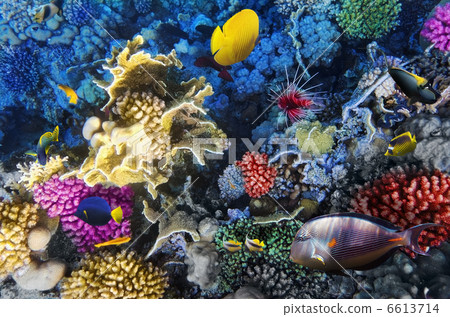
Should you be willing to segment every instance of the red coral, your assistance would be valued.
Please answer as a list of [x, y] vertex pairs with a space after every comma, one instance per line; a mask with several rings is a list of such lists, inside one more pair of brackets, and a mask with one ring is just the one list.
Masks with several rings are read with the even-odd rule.
[[[404, 229], [423, 223], [434, 223], [443, 225], [443, 227], [430, 228], [422, 232], [419, 238], [419, 244], [424, 251], [430, 246], [438, 246], [449, 238], [450, 228], [450, 177], [436, 169], [432, 174], [427, 171], [407, 167], [403, 168], [398, 167], [371, 183], [367, 183], [359, 189], [355, 197], [351, 202], [352, 211], [382, 218]], [[412, 257], [416, 257], [412, 252], [408, 252]]]
[[242, 158], [242, 161], [236, 161], [236, 165], [240, 167], [244, 176], [245, 186], [244, 184], [245, 190], [250, 197], [257, 198], [269, 192], [269, 190], [273, 187], [275, 179], [277, 173], [276, 168], [268, 166], [268, 157], [266, 153], [261, 154], [254, 152], [246, 152]]

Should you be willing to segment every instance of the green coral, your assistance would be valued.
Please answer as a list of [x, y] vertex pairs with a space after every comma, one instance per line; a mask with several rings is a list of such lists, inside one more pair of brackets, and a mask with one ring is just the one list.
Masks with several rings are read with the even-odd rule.
[[341, 10], [337, 17], [338, 24], [345, 32], [349, 38], [361, 38], [376, 39], [386, 34], [393, 29], [399, 24], [397, 18], [401, 10], [401, 3], [397, 0], [342, 0]]
[[336, 130], [336, 126], [329, 126], [325, 127], [318, 121], [310, 122], [305, 120], [296, 124], [294, 128], [296, 129], [295, 135], [298, 142], [298, 148], [302, 150], [302, 152], [306, 152], [317, 155], [321, 155], [330, 152], [335, 143], [334, 144], [333, 136]]
[[[235, 222], [225, 225], [220, 226], [218, 231], [215, 236], [216, 247], [221, 257], [221, 272], [219, 276], [219, 292], [224, 293], [234, 291], [244, 283], [245, 272], [246, 268], [258, 265], [262, 263], [268, 263], [272, 266], [284, 271], [293, 280], [298, 280], [305, 276], [305, 272], [302, 267], [289, 260], [291, 244], [302, 223], [294, 220], [286, 220], [263, 224], [255, 224], [253, 218], [241, 218]], [[258, 239], [264, 242], [265, 246], [263, 252], [250, 252], [244, 245], [246, 237], [250, 239]], [[223, 241], [233, 240], [242, 242], [242, 249], [234, 253], [230, 252], [223, 248]]]

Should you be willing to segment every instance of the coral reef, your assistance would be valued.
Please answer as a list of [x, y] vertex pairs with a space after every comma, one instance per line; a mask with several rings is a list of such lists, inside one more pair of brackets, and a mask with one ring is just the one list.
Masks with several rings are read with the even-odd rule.
[[72, 272], [70, 277], [64, 279], [61, 284], [61, 294], [62, 298], [80, 299], [97, 299], [101, 298], [108, 299], [150, 299], [161, 298], [168, 285], [163, 271], [149, 263], [146, 263], [133, 252], [118, 254], [114, 254], [104, 251], [97, 254], [88, 254], [82, 259], [80, 268]]
[[[212, 87], [205, 83], [205, 78], [195, 79], [179, 84], [167, 81], [167, 74], [171, 66], [181, 67], [181, 63], [176, 57], [174, 50], [168, 56], [160, 55], [153, 58], [148, 54], [137, 50], [143, 43], [143, 36], [137, 36], [134, 41], [128, 42], [128, 46], [121, 51], [113, 50], [113, 56], [104, 67], [114, 75], [113, 83], [98, 81], [96, 83], [106, 90], [110, 98], [104, 109], [110, 108], [122, 118], [121, 122], [105, 121], [102, 125], [103, 131], [95, 133], [90, 140], [93, 148], [76, 175], [91, 186], [98, 183], [110, 183], [121, 186], [133, 183], [146, 183], [147, 189], [155, 199], [157, 195], [156, 187], [161, 184], [167, 182], [171, 174], [171, 168], [178, 150], [189, 150], [200, 164], [204, 165], [205, 152], [221, 153], [227, 146], [224, 133], [216, 127], [215, 123], [204, 118], [206, 112], [201, 106], [205, 97], [212, 94]], [[210, 144], [197, 144], [196, 138], [210, 138]], [[174, 100], [174, 95], [181, 96]]]
[[42, 184], [50, 179], [53, 175], [66, 172], [66, 166], [63, 164], [68, 161], [68, 157], [62, 158], [58, 155], [54, 157], [50, 157], [46, 164], [47, 165], [42, 165], [37, 162], [33, 162], [28, 164], [17, 164], [18, 169], [22, 175], [19, 182], [23, 184], [27, 190], [32, 189], [35, 184]]
[[298, 142], [298, 147], [302, 153], [309, 153], [314, 154], [317, 156], [327, 153], [329, 153], [334, 145], [333, 135], [336, 130], [336, 126], [329, 126], [325, 127], [318, 121], [313, 122], [309, 122], [305, 120], [298, 123], [292, 127], [296, 129], [295, 136]]
[[[49, 217], [55, 217], [59, 215], [63, 231], [69, 236], [77, 247], [79, 252], [92, 251], [95, 244], [107, 241], [123, 236], [131, 236], [130, 223], [128, 219], [132, 213], [132, 202], [133, 192], [130, 187], [125, 186], [120, 188], [114, 187], [106, 188], [100, 185], [92, 187], [87, 186], [82, 180], [68, 178], [68, 179], [61, 180], [58, 175], [53, 175], [51, 179], [42, 184], [37, 184], [33, 187], [34, 195], [34, 199], [41, 207], [47, 211]], [[95, 196], [103, 198], [107, 201], [112, 210], [117, 207], [121, 206], [123, 213], [123, 221], [119, 224], [111, 219], [107, 225], [101, 226], [92, 226], [88, 224], [74, 215], [80, 202], [86, 198]]]
[[245, 190], [244, 186], [245, 184], [244, 179], [242, 173], [240, 169], [234, 165], [229, 165], [224, 171], [222, 175], [218, 178], [218, 185], [220, 190], [220, 194], [221, 198], [229, 202], [235, 200], [239, 198], [244, 194]]
[[241, 161], [236, 161], [236, 165], [241, 168], [245, 183], [244, 187], [246, 192], [250, 197], [257, 198], [269, 192], [269, 190], [273, 187], [275, 178], [277, 174], [276, 168], [268, 166], [268, 156], [264, 153], [262, 154], [254, 152], [246, 152], [243, 157]]
[[435, 9], [434, 14], [426, 21], [420, 34], [422, 36], [435, 45], [435, 49], [436, 48], [444, 52], [450, 51], [450, 3], [446, 3], [441, 6], [439, 4]]
[[[423, 231], [419, 238], [419, 244], [424, 251], [431, 246], [438, 246], [449, 238], [450, 228], [450, 178], [438, 170], [432, 172], [406, 167], [397, 167], [371, 183], [367, 182], [364, 186], [359, 187], [354, 199], [351, 201], [352, 211], [366, 214], [385, 219], [403, 229], [424, 223], [440, 223], [443, 227], [431, 228]], [[414, 257], [414, 253], [409, 253]]]
[[187, 277], [188, 281], [198, 284], [202, 290], [206, 290], [215, 287], [215, 281], [220, 269], [218, 259], [218, 255], [213, 244], [205, 241], [199, 241], [187, 245], [185, 263], [188, 267], [188, 272]]
[[38, 219], [38, 204], [10, 202], [6, 201], [0, 201], [0, 281], [20, 268], [25, 266], [31, 263], [31, 251], [28, 245], [28, 237], [30, 230], [36, 226]]
[[344, 30], [346, 35], [351, 38], [361, 38], [376, 39], [386, 34], [398, 24], [398, 20], [397, 18], [401, 10], [401, 3], [397, 0], [377, 0], [373, 1], [369, 0], [344, 0], [342, 3], [341, 10], [337, 17], [338, 25]]

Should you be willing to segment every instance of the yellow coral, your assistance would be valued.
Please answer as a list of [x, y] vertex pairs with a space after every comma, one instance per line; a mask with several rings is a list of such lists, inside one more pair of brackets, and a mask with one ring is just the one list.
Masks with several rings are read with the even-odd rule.
[[330, 152], [334, 144], [333, 135], [336, 130], [336, 126], [331, 126], [323, 127], [321, 123], [317, 121], [311, 123], [307, 121], [301, 121], [294, 126], [296, 130], [296, 136], [298, 143], [298, 147], [304, 152], [311, 153], [317, 155], [321, 155]]
[[32, 188], [34, 184], [41, 184], [45, 182], [50, 179], [52, 175], [61, 172], [65, 172], [66, 168], [64, 164], [68, 159], [68, 157], [61, 158], [58, 154], [56, 157], [50, 157], [50, 158], [46, 165], [42, 165], [37, 162], [30, 163], [29, 165], [25, 164], [17, 164], [17, 167], [22, 174], [19, 183], [23, 183], [28, 190]]
[[61, 284], [61, 294], [62, 298], [85, 299], [98, 299], [102, 298], [115, 299], [150, 299], [161, 298], [168, 285], [167, 281], [167, 277], [164, 276], [165, 272], [149, 263], [144, 263], [142, 259], [133, 252], [123, 255], [119, 254], [115, 255], [107, 251], [103, 251], [98, 254], [87, 254], [85, 258], [81, 261], [81, 267], [73, 272], [70, 277], [64, 279]]
[[[113, 113], [119, 115], [120, 119], [116, 121], [107, 121], [102, 123], [102, 130], [89, 135], [92, 149], [78, 172], [65, 175], [64, 177], [75, 174], [91, 186], [100, 183], [110, 183], [120, 186], [132, 183], [145, 183], [149, 191], [155, 199], [157, 195], [156, 187], [161, 184], [167, 182], [172, 172], [171, 168], [174, 162], [178, 150], [187, 150], [193, 153], [200, 164], [205, 164], [205, 152], [221, 153], [227, 148], [226, 136], [212, 121], [205, 119], [206, 111], [202, 106], [205, 97], [213, 94], [212, 88], [203, 77], [178, 84], [167, 79], [168, 68], [175, 66], [182, 67], [181, 63], [177, 58], [174, 50], [168, 56], [160, 55], [153, 58], [148, 54], [137, 50], [144, 40], [139, 35], [121, 51], [115, 50], [105, 66], [115, 76], [112, 83], [96, 82], [108, 92], [110, 99], [105, 107], [110, 107]], [[204, 144], [195, 141], [201, 138], [209, 140]], [[166, 97], [166, 90], [171, 92], [167, 94], [174, 100]]]
[[36, 204], [2, 201], [0, 204], [0, 280], [1, 280], [18, 269], [31, 262], [30, 255], [31, 251], [28, 246], [28, 234], [32, 228], [36, 226], [38, 219], [38, 207]]

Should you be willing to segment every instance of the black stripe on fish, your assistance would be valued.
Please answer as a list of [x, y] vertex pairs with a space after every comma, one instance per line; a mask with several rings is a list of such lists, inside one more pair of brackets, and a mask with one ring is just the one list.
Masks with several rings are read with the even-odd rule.
[[51, 12], [51, 9], [49, 5], [47, 5], [43, 7], [44, 10], [43, 17], [44, 22], [49, 16]]

